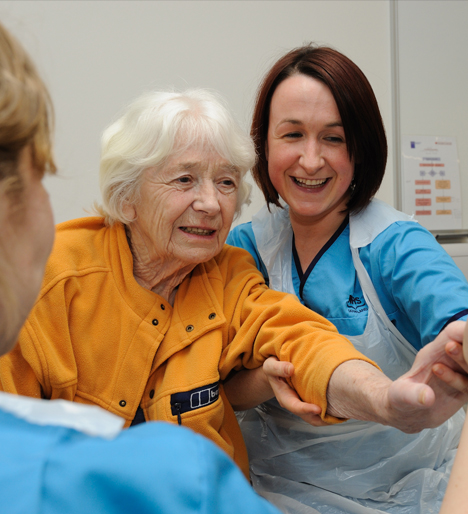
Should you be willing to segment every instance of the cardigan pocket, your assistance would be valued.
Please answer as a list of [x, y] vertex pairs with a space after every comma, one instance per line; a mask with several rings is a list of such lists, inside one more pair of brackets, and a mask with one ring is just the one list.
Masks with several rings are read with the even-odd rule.
[[195, 410], [209, 405], [219, 400], [219, 381], [211, 384], [193, 389], [189, 391], [181, 392], [172, 394], [170, 398], [171, 412], [173, 416], [177, 415], [178, 425], [182, 425], [181, 414]]

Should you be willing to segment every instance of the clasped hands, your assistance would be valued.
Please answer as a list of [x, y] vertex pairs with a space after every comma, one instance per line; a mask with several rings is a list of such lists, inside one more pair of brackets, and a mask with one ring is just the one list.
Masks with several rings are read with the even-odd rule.
[[[430, 343], [418, 352], [412, 367], [408, 372], [393, 382], [375, 368], [369, 373], [378, 375], [365, 378], [371, 383], [375, 380], [375, 386], [369, 387], [369, 397], [364, 400], [372, 405], [370, 410], [362, 409], [362, 405], [355, 408], [349, 400], [340, 404], [340, 388], [334, 386], [333, 381], [340, 379], [340, 367], [349, 364], [345, 363], [336, 369], [330, 380], [327, 412], [338, 417], [370, 420], [395, 427], [407, 433], [414, 433], [426, 428], [432, 428], [440, 425], [468, 402], [468, 365], [464, 359], [462, 343], [466, 322], [457, 321], [450, 324]], [[321, 410], [319, 406], [303, 402], [286, 381], [294, 372], [294, 366], [288, 362], [281, 362], [271, 356], [263, 365], [263, 371], [280, 405], [314, 426], [322, 426], [327, 424], [320, 418]], [[350, 365], [359, 361], [348, 361]]]

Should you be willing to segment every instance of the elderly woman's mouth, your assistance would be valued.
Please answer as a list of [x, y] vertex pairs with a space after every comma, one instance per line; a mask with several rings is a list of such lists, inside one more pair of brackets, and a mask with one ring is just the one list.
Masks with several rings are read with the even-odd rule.
[[207, 236], [212, 235], [215, 231], [216, 230], [205, 229], [193, 227], [180, 227], [181, 230], [187, 233], [196, 235]]

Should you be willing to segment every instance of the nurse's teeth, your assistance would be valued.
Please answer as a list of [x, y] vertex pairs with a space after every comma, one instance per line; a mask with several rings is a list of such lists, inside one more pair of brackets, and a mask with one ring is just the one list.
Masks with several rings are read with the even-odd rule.
[[295, 178], [295, 181], [302, 185], [311, 186], [320, 186], [324, 184], [327, 180], [328, 179], [305, 179]]

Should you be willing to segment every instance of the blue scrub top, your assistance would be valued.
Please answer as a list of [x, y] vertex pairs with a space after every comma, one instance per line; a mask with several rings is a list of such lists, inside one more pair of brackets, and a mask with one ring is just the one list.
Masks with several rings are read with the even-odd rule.
[[255, 493], [241, 472], [225, 453], [208, 440], [185, 428], [161, 422], [151, 422], [123, 431], [113, 440], [91, 437], [72, 429], [54, 426], [38, 426], [0, 409], [0, 512], [11, 514], [65, 514], [100, 513], [113, 514], [135, 512], [139, 514], [239, 514], [280, 514], [278, 510]]
[[[468, 283], [461, 271], [428, 230], [414, 222], [399, 221], [392, 224], [368, 245], [360, 249], [360, 258], [372, 281], [384, 310], [400, 332], [417, 350], [434, 339], [449, 322], [466, 318], [468, 311]], [[292, 277], [296, 294], [303, 304], [325, 317], [335, 325], [340, 333], [347, 335], [359, 335], [364, 332], [367, 321], [367, 307], [352, 259], [349, 241], [349, 223], [346, 219], [303, 274], [293, 244]], [[251, 223], [247, 223], [233, 228], [226, 243], [249, 250], [268, 284], [268, 275], [258, 251]]]

